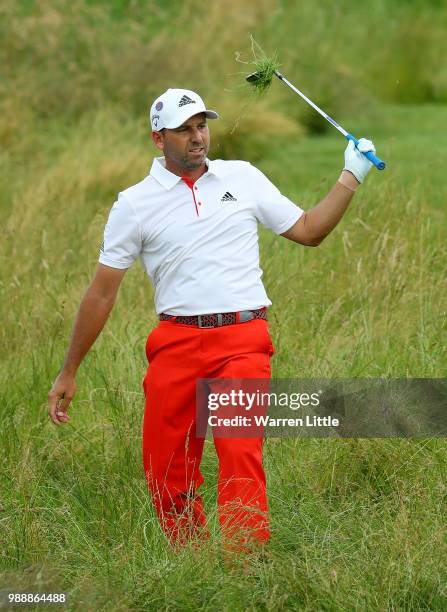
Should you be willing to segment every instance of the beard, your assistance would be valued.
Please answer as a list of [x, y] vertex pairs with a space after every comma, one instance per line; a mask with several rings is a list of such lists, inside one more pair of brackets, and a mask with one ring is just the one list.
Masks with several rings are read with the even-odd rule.
[[203, 150], [195, 154], [189, 151], [186, 151], [182, 153], [177, 150], [173, 150], [169, 147], [164, 149], [164, 155], [172, 160], [178, 167], [190, 170], [197, 169], [203, 165], [207, 156], [209, 150], [209, 146], [201, 145]]

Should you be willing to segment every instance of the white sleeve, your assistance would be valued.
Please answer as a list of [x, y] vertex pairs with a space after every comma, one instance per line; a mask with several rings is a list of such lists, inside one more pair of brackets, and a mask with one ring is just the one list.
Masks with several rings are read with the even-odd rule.
[[302, 209], [281, 193], [273, 183], [259, 170], [253, 166], [251, 166], [255, 196], [255, 214], [258, 220], [266, 227], [278, 234], [284, 233], [292, 227], [304, 212]]
[[126, 269], [130, 267], [140, 254], [142, 247], [141, 229], [135, 212], [129, 201], [120, 193], [110, 212], [109, 217], [104, 232], [104, 238], [99, 257], [99, 262], [110, 267], [121, 269]]

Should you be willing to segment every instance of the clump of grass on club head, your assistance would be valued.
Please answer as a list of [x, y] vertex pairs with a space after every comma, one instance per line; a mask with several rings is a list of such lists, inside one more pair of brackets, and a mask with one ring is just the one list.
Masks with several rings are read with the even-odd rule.
[[267, 90], [271, 83], [275, 72], [280, 66], [276, 51], [272, 56], [268, 57], [257, 42], [251, 36], [253, 54], [254, 58], [252, 62], [250, 62], [254, 67], [254, 73], [257, 77], [249, 82], [252, 86], [255, 92], [261, 94]]

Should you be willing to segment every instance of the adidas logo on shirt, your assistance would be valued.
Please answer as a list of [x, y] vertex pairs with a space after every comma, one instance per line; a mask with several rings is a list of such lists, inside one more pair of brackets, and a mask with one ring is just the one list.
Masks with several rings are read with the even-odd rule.
[[227, 192], [222, 196], [221, 201], [222, 202], [235, 201], [237, 201], [237, 197], [236, 199], [230, 192]]
[[178, 106], [180, 107], [188, 104], [195, 103], [196, 103], [195, 100], [193, 100], [187, 96], [185, 94], [181, 99]]

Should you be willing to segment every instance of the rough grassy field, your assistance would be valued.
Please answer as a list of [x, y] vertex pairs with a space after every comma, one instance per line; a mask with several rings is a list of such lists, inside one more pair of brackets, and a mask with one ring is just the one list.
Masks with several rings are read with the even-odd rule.
[[[265, 561], [253, 560], [248, 577], [238, 566], [231, 570], [221, 564], [214, 518], [216, 461], [211, 443], [206, 443], [204, 492], [216, 536], [204, 551], [176, 556], [166, 547], [147, 496], [140, 458], [140, 435], [143, 401], [140, 383], [144, 372], [144, 339], [155, 322], [150, 286], [137, 266], [128, 273], [110, 322], [80, 370], [70, 426], [55, 431], [45, 413], [46, 392], [60, 365], [76, 307], [94, 266], [108, 207], [117, 189], [138, 179], [148, 166], [152, 151], [131, 137], [132, 126], [124, 123], [113, 135], [106, 127], [112, 117], [100, 117], [69, 135], [73, 142], [38, 167], [30, 177], [24, 171], [8, 219], [2, 269], [3, 360], [1, 370], [2, 506], [1, 510], [3, 586], [43, 591], [56, 588], [71, 592], [72, 609], [409, 609], [443, 609], [446, 603], [445, 528], [446, 463], [445, 442], [438, 440], [267, 440], [266, 457], [273, 535]], [[301, 248], [262, 231], [262, 253], [266, 284], [273, 301], [271, 327], [276, 348], [275, 377], [337, 376], [342, 377], [397, 376], [439, 377], [445, 375], [445, 249], [440, 160], [445, 153], [435, 141], [436, 128], [446, 119], [446, 108], [417, 108], [383, 108], [392, 118], [392, 132], [385, 124], [375, 137], [390, 168], [382, 174], [372, 172], [339, 227], [318, 249]], [[260, 165], [290, 196], [309, 208], [338, 176], [344, 144], [337, 136], [275, 143]], [[417, 116], [425, 130], [399, 130]], [[22, 202], [32, 193], [32, 206], [21, 208]], [[435, 143], [429, 149], [430, 125]]]
[[[446, 530], [447, 458], [445, 440], [266, 440], [265, 457], [272, 522], [272, 540], [264, 556], [225, 567], [220, 554], [216, 515], [216, 462], [212, 443], [206, 442], [203, 492], [214, 537], [204, 549], [174, 554], [165, 544], [148, 497], [141, 461], [142, 381], [145, 370], [144, 341], [156, 322], [149, 283], [137, 265], [128, 272], [109, 323], [80, 369], [70, 425], [55, 430], [46, 416], [46, 395], [62, 361], [75, 311], [95, 267], [104, 224], [117, 192], [146, 175], [153, 155], [143, 115], [153, 87], [165, 87], [162, 80], [139, 92], [142, 77], [133, 61], [149, 48], [167, 49], [169, 11], [153, 2], [144, 40], [142, 3], [135, 3], [141, 19], [131, 19], [127, 2], [89, 4], [77, 1], [67, 9], [61, 1], [42, 13], [21, 2], [21, 16], [8, 1], [3, 7], [8, 96], [2, 100], [0, 170], [2, 237], [0, 252], [0, 442], [3, 453], [0, 474], [0, 591], [69, 591], [69, 610], [442, 610], [447, 608]], [[355, 79], [346, 67], [350, 55], [337, 42], [344, 32], [341, 16], [315, 58], [287, 51], [280, 35], [291, 38], [294, 19], [308, 42], [318, 38], [332, 14], [328, 3], [314, 12], [305, 2], [301, 13], [284, 1], [267, 20], [268, 3], [260, 2], [252, 16], [246, 11], [235, 25], [238, 42], [252, 26], [282, 50], [292, 78], [300, 66], [319, 93], [327, 91], [339, 122], [358, 136], [372, 137], [388, 167], [382, 174], [373, 169], [338, 227], [318, 249], [305, 249], [261, 229], [261, 254], [266, 288], [274, 304], [269, 319], [276, 351], [274, 377], [445, 377], [446, 173], [447, 147], [439, 135], [447, 120], [443, 72], [424, 71], [410, 52], [418, 41], [427, 67], [443, 45], [436, 1], [410, 9], [397, 1], [388, 15], [387, 3], [375, 2], [370, 19], [384, 28], [370, 33], [381, 62], [368, 59], [360, 89], [346, 106], [320, 69], [313, 84], [311, 70], [323, 66], [333, 47], [341, 90], [350, 92]], [[290, 197], [307, 209], [318, 201], [338, 177], [343, 161], [344, 139], [323, 129], [277, 86], [255, 114], [246, 113], [231, 136], [233, 91], [223, 93], [216, 80], [206, 91], [223, 115], [223, 128], [217, 126], [213, 156], [236, 156], [254, 161]], [[215, 6], [208, 16], [204, 37], [217, 36], [219, 12]], [[380, 43], [387, 31], [395, 52], [380, 77], [385, 53]], [[363, 107], [365, 88], [379, 83], [378, 98]], [[221, 75], [236, 71], [232, 54], [217, 67]], [[128, 44], [120, 58], [112, 43], [119, 32]], [[363, 10], [346, 1], [352, 27]], [[361, 50], [364, 30], [352, 35], [352, 49]], [[430, 28], [432, 38], [412, 21], [415, 14]], [[87, 61], [95, 44], [100, 51], [94, 67]], [[397, 88], [396, 73], [407, 83]], [[158, 39], [148, 26], [161, 28]], [[25, 82], [31, 83], [27, 105]]]

